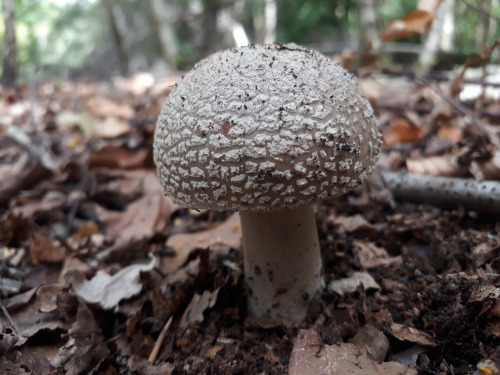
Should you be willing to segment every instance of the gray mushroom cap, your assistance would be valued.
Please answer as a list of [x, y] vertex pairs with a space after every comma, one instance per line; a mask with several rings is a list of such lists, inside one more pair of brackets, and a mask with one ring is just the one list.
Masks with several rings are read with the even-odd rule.
[[330, 59], [317, 52], [293, 45], [270, 44], [250, 46], [219, 52], [198, 63], [171, 92], [163, 105], [154, 136], [154, 159], [165, 191], [177, 203], [186, 207], [228, 210], [267, 210], [291, 208], [342, 195], [358, 185], [374, 166], [379, 151], [380, 137], [374, 112], [367, 100], [360, 94], [354, 77]]

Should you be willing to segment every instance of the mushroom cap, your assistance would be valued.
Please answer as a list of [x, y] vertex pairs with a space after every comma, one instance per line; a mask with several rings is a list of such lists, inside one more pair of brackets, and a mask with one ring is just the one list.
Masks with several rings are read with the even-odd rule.
[[159, 116], [154, 137], [154, 159], [165, 191], [177, 204], [198, 209], [258, 210], [262, 211], [291, 208], [342, 195], [360, 183], [376, 163], [380, 142], [380, 137], [374, 112], [367, 100], [359, 93], [354, 77], [340, 66], [320, 53], [294, 45], [269, 44], [248, 46], [219, 52], [199, 62], [168, 95]]

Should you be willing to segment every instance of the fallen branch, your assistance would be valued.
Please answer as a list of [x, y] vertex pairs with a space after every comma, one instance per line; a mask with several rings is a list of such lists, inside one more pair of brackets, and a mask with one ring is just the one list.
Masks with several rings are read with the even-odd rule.
[[445, 208], [451, 208], [461, 206], [467, 209], [490, 214], [500, 214], [500, 182], [496, 181], [478, 181], [470, 179], [441, 177], [422, 175], [409, 173], [384, 171], [382, 174], [386, 182], [388, 188], [392, 193], [395, 199], [399, 200], [433, 204], [438, 207]]

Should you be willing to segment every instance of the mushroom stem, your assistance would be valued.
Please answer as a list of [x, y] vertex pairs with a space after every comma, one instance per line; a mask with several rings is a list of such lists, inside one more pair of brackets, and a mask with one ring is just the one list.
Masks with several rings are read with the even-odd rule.
[[280, 211], [259, 212], [245, 211], [240, 212], [243, 242], [245, 277], [248, 289], [248, 302], [249, 312], [255, 316], [272, 318], [280, 321], [284, 319], [295, 322], [306, 318], [309, 302], [318, 295], [323, 285], [321, 257], [315, 219], [312, 206], [304, 206], [298, 208]]

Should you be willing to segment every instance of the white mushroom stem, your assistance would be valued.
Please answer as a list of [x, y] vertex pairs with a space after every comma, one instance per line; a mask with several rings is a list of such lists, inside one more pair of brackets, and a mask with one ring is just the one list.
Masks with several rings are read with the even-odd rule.
[[278, 320], [300, 321], [306, 317], [310, 301], [318, 295], [323, 287], [322, 266], [317, 230], [312, 205], [288, 210], [264, 212], [240, 211], [242, 229], [245, 277], [248, 289], [248, 300], [249, 312], [255, 316], [272, 318]]

